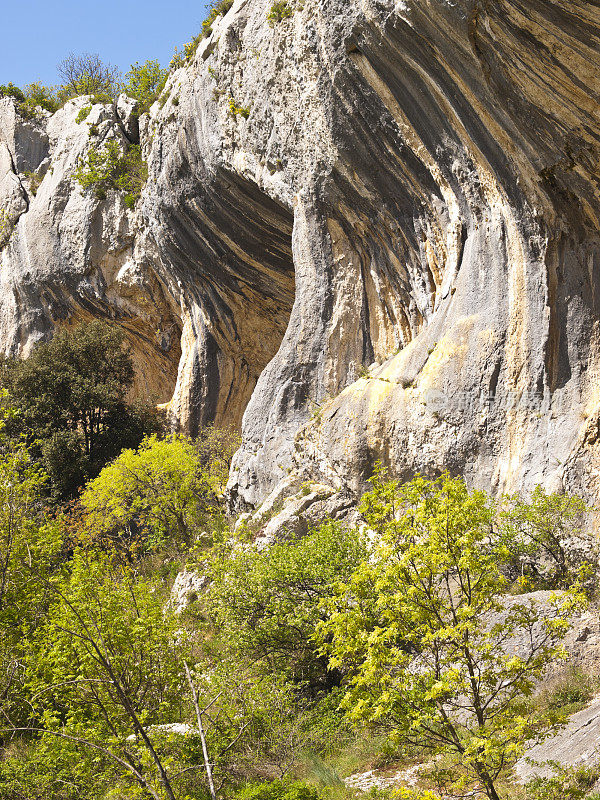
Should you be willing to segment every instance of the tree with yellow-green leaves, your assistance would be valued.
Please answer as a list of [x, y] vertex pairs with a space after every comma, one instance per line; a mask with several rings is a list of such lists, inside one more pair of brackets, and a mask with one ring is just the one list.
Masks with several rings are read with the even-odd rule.
[[[125, 449], [113, 463], [104, 468], [98, 477], [89, 483], [80, 499], [86, 514], [86, 529], [95, 537], [104, 536], [132, 548], [153, 549], [166, 545], [186, 548], [204, 523], [214, 526], [221, 513], [219, 498], [222, 487], [223, 473], [218, 459], [212, 459], [211, 452], [205, 452], [185, 436], [173, 435], [162, 439], [152, 436], [145, 439], [137, 450]], [[221, 439], [215, 435], [213, 450]]]
[[352, 720], [387, 726], [395, 739], [441, 755], [453, 766], [452, 780], [458, 786], [476, 780], [491, 800], [498, 800], [497, 780], [523, 754], [525, 743], [540, 740], [562, 722], [557, 716], [530, 703], [530, 698], [548, 663], [561, 656], [560, 644], [575, 609], [585, 601], [575, 588], [554, 596], [552, 613], [543, 612], [533, 599], [522, 597], [505, 598], [508, 586], [500, 567], [510, 558], [510, 534], [496, 532], [494, 506], [483, 492], [468, 492], [463, 480], [445, 475], [432, 481], [419, 477], [402, 486], [377, 474], [372, 481], [372, 489], [363, 496], [360, 508], [376, 539], [373, 551], [348, 580], [338, 584], [328, 606], [329, 618], [319, 627], [332, 668], [341, 669], [348, 675], [343, 705]]

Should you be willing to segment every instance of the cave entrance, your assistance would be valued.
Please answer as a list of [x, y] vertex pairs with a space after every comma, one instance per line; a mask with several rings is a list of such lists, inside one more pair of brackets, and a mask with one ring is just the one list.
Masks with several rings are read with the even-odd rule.
[[278, 350], [288, 325], [295, 294], [294, 267], [292, 253], [293, 214], [287, 207], [271, 198], [254, 183], [222, 169], [196, 191], [181, 198], [177, 207], [171, 209], [167, 227], [168, 235], [163, 243], [168, 261], [177, 275], [187, 313], [182, 338], [182, 357], [173, 408], [183, 427], [193, 436], [206, 424], [240, 429], [242, 416], [259, 376]]

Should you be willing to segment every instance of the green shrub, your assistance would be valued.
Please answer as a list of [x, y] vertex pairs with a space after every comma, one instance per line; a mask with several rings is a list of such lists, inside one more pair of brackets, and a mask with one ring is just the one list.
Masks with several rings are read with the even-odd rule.
[[223, 16], [233, 6], [233, 0], [220, 0], [219, 2], [215, 2], [211, 7], [208, 15], [202, 24], [202, 32], [200, 39], [209, 36], [212, 32], [212, 24], [219, 16]]
[[246, 119], [249, 117], [250, 112], [250, 108], [237, 105], [233, 97], [230, 97], [229, 102], [229, 113], [233, 116], [240, 116]]
[[136, 447], [146, 434], [156, 429], [156, 420], [150, 413], [127, 404], [126, 396], [134, 381], [134, 369], [130, 354], [125, 350], [125, 338], [122, 331], [98, 321], [80, 325], [70, 331], [58, 330], [50, 341], [39, 345], [27, 359], [10, 359], [5, 363], [3, 379], [12, 404], [18, 412], [10, 422], [10, 433], [16, 438], [23, 437], [31, 447], [32, 456], [43, 465], [51, 480], [52, 490], [56, 497], [67, 498], [72, 496], [84, 480], [97, 475], [105, 464], [116, 457], [123, 447]]
[[58, 102], [51, 89], [38, 82], [31, 83], [23, 90], [9, 82], [8, 84], [0, 85], [0, 97], [12, 97], [16, 102], [16, 108], [18, 113], [23, 117], [27, 119], [35, 118], [39, 107], [52, 113], [58, 109]]
[[22, 90], [11, 82], [7, 83], [9, 84], [0, 85], [0, 97], [11, 97], [20, 102], [24, 102], [26, 98]]
[[29, 182], [29, 188], [32, 195], [35, 196], [42, 182], [44, 175], [37, 171], [27, 171], [24, 173]]
[[108, 93], [104, 92], [99, 92], [101, 93], [96, 93], [92, 95], [91, 100], [91, 105], [112, 103], [114, 98]]
[[323, 795], [315, 788], [301, 781], [289, 782], [291, 781], [274, 780], [251, 784], [245, 786], [235, 794], [235, 800], [324, 800]]
[[529, 574], [522, 575], [520, 582], [525, 590], [565, 588], [592, 580], [598, 567], [599, 555], [597, 541], [588, 532], [586, 520], [589, 510], [580, 498], [568, 494], [548, 493], [540, 486], [536, 486], [529, 500], [523, 500], [517, 495], [505, 497], [500, 519], [501, 525], [505, 533], [513, 541], [512, 556], [528, 564]]
[[274, 544], [268, 549], [241, 548], [230, 542], [205, 568], [212, 582], [206, 598], [206, 607], [215, 627], [223, 636], [229, 649], [242, 658], [262, 665], [281, 674], [313, 695], [331, 689], [339, 680], [339, 673], [328, 668], [327, 660], [314, 636], [316, 626], [324, 616], [319, 604], [330, 594], [332, 584], [349, 576], [366, 555], [365, 543], [357, 531], [347, 531], [337, 523], [330, 520], [300, 540]]
[[283, 20], [292, 16], [293, 10], [287, 1], [288, 0], [276, 0], [272, 5], [267, 17], [268, 22], [271, 27], [273, 27], [278, 23], [282, 22]]
[[121, 540], [124, 530], [134, 529], [137, 545], [151, 550], [162, 547], [166, 543], [188, 548], [195, 531], [209, 524], [210, 518], [219, 514], [219, 502], [217, 496], [219, 481], [214, 479], [210, 465], [205, 465], [198, 450], [190, 440], [182, 436], [173, 435], [164, 439], [158, 439], [154, 436], [146, 438], [137, 450], [126, 449], [87, 486], [82, 495], [82, 504], [86, 511], [86, 530], [92, 537]]
[[574, 766], [566, 767], [556, 762], [549, 762], [549, 766], [553, 767], [554, 773], [549, 777], [538, 777], [534, 778], [526, 784], [526, 795], [529, 800], [582, 800], [585, 796], [591, 799], [599, 797], [597, 793], [590, 794], [591, 789], [600, 777], [600, 769], [596, 767]]
[[147, 166], [141, 155], [141, 149], [139, 145], [129, 145], [124, 152], [120, 143], [115, 140], [111, 140], [101, 149], [91, 147], [85, 159], [81, 161], [75, 173], [75, 177], [84, 190], [91, 189], [99, 200], [105, 199], [109, 190], [115, 190], [121, 192], [124, 196], [127, 207], [132, 208], [139, 197], [143, 186], [147, 178]]
[[87, 105], [82, 108], [77, 115], [76, 119], [76, 123], [80, 123], [84, 121], [89, 115], [92, 109], [92, 105]]
[[599, 683], [598, 678], [586, 674], [578, 668], [572, 668], [561, 680], [542, 695], [542, 699], [550, 709], [571, 714], [586, 706], [592, 699]]
[[58, 108], [59, 104], [54, 92], [53, 88], [44, 85], [38, 81], [27, 85], [24, 90], [25, 100], [25, 104], [34, 109], [39, 107], [53, 114]]
[[149, 60], [140, 65], [137, 61], [125, 76], [126, 81], [123, 86], [124, 92], [138, 101], [140, 114], [147, 111], [160, 95], [165, 85], [168, 75], [168, 71], [161, 68], [158, 60]]

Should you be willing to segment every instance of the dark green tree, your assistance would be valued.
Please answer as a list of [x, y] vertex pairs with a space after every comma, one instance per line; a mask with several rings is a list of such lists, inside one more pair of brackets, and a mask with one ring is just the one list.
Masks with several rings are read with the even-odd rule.
[[133, 383], [134, 373], [131, 357], [124, 345], [124, 335], [118, 328], [95, 320], [71, 330], [58, 331], [50, 342], [39, 345], [26, 360], [10, 360], [5, 366], [5, 379], [11, 403], [18, 412], [11, 421], [10, 433], [25, 435], [33, 456], [40, 461], [50, 477], [53, 494], [60, 500], [69, 499], [86, 480], [97, 475], [105, 464], [124, 448], [137, 446], [145, 434], [157, 429], [156, 416], [148, 410], [130, 404], [126, 397]]

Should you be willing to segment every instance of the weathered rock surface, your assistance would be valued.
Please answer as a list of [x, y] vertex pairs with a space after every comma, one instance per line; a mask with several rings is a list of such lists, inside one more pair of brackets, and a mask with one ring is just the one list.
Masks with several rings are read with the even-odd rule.
[[600, 764], [600, 698], [596, 698], [589, 706], [572, 715], [567, 725], [558, 734], [531, 748], [515, 767], [516, 776], [523, 783], [537, 776], [548, 777], [555, 773], [555, 768], [550, 762], [558, 763], [566, 767], [591, 767]]
[[185, 568], [177, 574], [171, 592], [171, 600], [176, 613], [181, 613], [186, 610], [191, 603], [198, 599], [199, 595], [207, 587], [207, 578], [195, 571]]
[[[85, 123], [75, 122], [83, 98], [38, 123], [15, 121], [11, 100], [0, 104], [0, 204], [17, 224], [0, 257], [0, 337], [6, 350], [23, 352], [55, 326], [99, 315], [117, 320], [130, 337], [139, 369], [139, 389], [170, 401], [171, 414], [193, 433], [206, 421], [243, 425], [243, 444], [235, 459], [229, 490], [238, 507], [257, 505], [284, 479], [313, 480], [339, 492], [357, 492], [377, 458], [402, 476], [448, 468], [491, 490], [565, 487], [598, 498], [600, 475], [597, 440], [600, 427], [599, 126], [600, 9], [584, 0], [409, 0], [405, 1], [307, 0], [273, 28], [266, 23], [270, 0], [237, 0], [187, 66], [170, 75], [167, 101], [140, 119], [139, 131], [150, 178], [134, 213], [113, 193], [100, 202], [73, 182], [74, 163], [89, 148], [88, 122], [97, 122], [101, 137], [138, 135], [126, 103], [95, 107]], [[34, 198], [27, 188], [23, 173], [46, 160], [49, 167]]]

